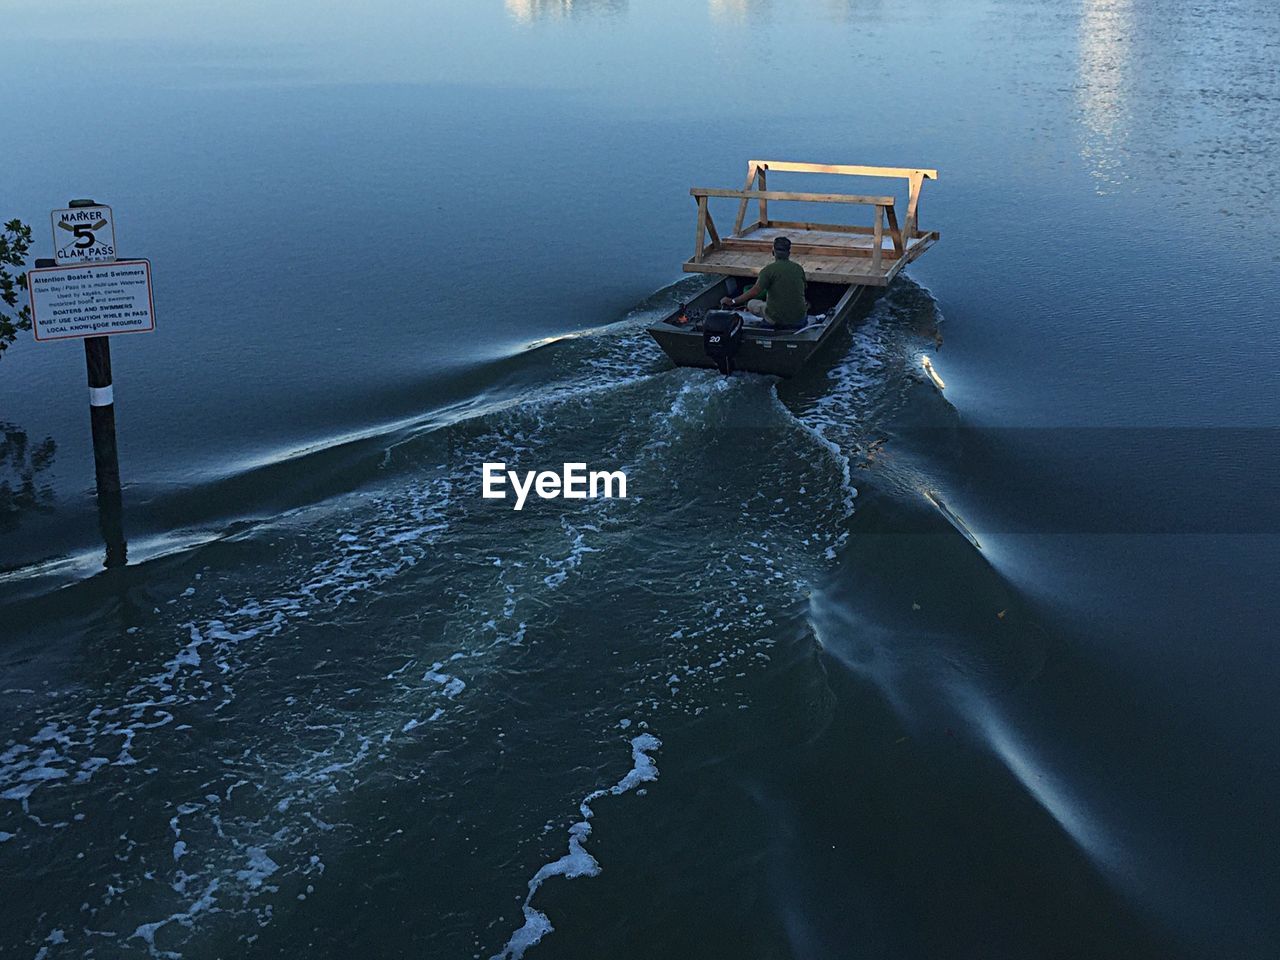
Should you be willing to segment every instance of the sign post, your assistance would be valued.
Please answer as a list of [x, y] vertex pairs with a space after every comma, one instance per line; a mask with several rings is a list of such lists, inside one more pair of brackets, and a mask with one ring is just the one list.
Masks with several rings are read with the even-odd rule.
[[83, 339], [86, 360], [99, 518], [106, 547], [105, 567], [123, 566], [127, 561], [127, 546], [125, 542], [109, 340], [109, 335], [154, 331], [154, 312], [149, 261], [117, 259], [112, 208], [87, 200], [71, 200], [66, 209], [52, 211], [55, 258], [37, 260], [35, 269], [28, 271], [28, 288], [31, 300], [33, 328], [36, 341]]
[[93, 444], [100, 527], [106, 547], [105, 567], [123, 566], [127, 561], [127, 546], [124, 535], [122, 493], [119, 469], [109, 341], [104, 335], [84, 339], [90, 399], [90, 415]]

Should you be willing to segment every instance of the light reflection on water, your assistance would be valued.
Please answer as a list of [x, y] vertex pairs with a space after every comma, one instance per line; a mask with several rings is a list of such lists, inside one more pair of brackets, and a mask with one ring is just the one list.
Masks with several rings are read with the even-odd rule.
[[613, 16], [627, 13], [628, 0], [504, 0], [504, 7], [510, 15], [522, 23], [530, 23], [536, 20], [555, 19], [601, 14]]
[[1083, 143], [1081, 154], [1099, 182], [1099, 192], [1105, 192], [1105, 185], [1114, 185], [1126, 178], [1119, 155], [1125, 147], [1131, 122], [1128, 98], [1132, 79], [1130, 69], [1134, 28], [1132, 0], [1085, 0], [1080, 26], [1078, 63], [1079, 77], [1079, 99], [1082, 110]]
[[770, 0], [708, 0], [708, 9], [712, 19], [721, 21], [740, 22], [753, 18], [758, 18], [766, 16], [771, 12], [770, 5]]

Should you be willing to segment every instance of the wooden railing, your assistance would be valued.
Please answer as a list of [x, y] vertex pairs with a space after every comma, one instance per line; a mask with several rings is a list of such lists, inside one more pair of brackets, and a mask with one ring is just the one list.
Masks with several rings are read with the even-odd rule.
[[[884, 234], [887, 228], [893, 244], [892, 260], [906, 256], [912, 239], [922, 236], [918, 223], [920, 194], [924, 179], [937, 179], [937, 170], [927, 169], [810, 164], [793, 162], [751, 160], [745, 188], [737, 190], [694, 187], [690, 191], [698, 206], [694, 262], [702, 262], [707, 252], [714, 249], [753, 249], [767, 241], [749, 239], [744, 236], [743, 226], [749, 202], [755, 200], [758, 205], [758, 221], [747, 227], [747, 233], [759, 227], [778, 227], [806, 231], [823, 231], [872, 236], [871, 249], [842, 246], [836, 248], [841, 255], [870, 256], [874, 272], [882, 270]], [[895, 197], [767, 190], [767, 173], [771, 170], [778, 172], [798, 172], [906, 179], [909, 185], [905, 224], [899, 228]], [[852, 225], [770, 220], [768, 210], [769, 200], [824, 203], [869, 205], [874, 208], [874, 221], [870, 227]], [[721, 239], [709, 210], [708, 199], [713, 198], [735, 198], [740, 201], [732, 233], [728, 239]], [[833, 253], [833, 248], [793, 242], [793, 253]]]

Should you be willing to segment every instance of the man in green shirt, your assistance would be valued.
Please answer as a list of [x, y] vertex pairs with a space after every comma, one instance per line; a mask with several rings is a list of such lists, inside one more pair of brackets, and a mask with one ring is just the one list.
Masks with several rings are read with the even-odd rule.
[[773, 244], [774, 261], [761, 271], [754, 286], [739, 296], [722, 298], [721, 306], [733, 309], [744, 304], [751, 313], [764, 319], [767, 325], [779, 329], [797, 329], [805, 325], [807, 310], [805, 298], [805, 273], [800, 265], [790, 260], [791, 243], [787, 237], [776, 237]]

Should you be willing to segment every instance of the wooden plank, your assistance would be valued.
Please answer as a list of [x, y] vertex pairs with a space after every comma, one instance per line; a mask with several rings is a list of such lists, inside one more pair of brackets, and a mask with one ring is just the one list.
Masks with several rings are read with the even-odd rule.
[[868, 236], [873, 232], [873, 228], [869, 226], [818, 223], [816, 222], [780, 221], [771, 221], [767, 226], [773, 229], [815, 231], [824, 231], [864, 235]]
[[[783, 232], [794, 230], [845, 233], [869, 237], [874, 232], [871, 226], [810, 223], [787, 221], [771, 221], [767, 229]], [[924, 231], [916, 230], [916, 238], [928, 237], [935, 241], [940, 239], [940, 233], [936, 231]], [[904, 235], [904, 244], [909, 240]], [[750, 235], [750, 229], [743, 234]]]
[[827, 194], [781, 191], [739, 190], [694, 187], [690, 189], [690, 195], [697, 197], [736, 198], [825, 203], [854, 204], [883, 206], [894, 202], [893, 196], [869, 196], [842, 194]]
[[923, 181], [922, 177], [917, 174], [909, 177], [909, 199], [906, 213], [905, 238], [909, 239], [914, 237], [918, 229], [918, 215], [920, 195]]
[[[875, 257], [873, 246], [844, 246], [833, 244], [806, 243], [793, 241], [791, 251], [793, 257], [807, 256], [861, 258], [866, 259]], [[753, 252], [772, 256], [772, 241], [767, 239], [729, 238], [724, 240], [719, 248], [728, 251]], [[882, 251], [882, 255], [889, 259], [896, 259], [902, 255], [895, 251]]]
[[753, 166], [764, 166], [777, 172], [794, 172], [903, 178], [908, 178], [917, 174], [926, 179], [937, 180], [937, 169], [885, 167], [849, 165], [833, 165], [765, 160], [753, 160], [749, 162]]
[[713, 250], [721, 244], [721, 239], [709, 209], [707, 209], [706, 220], [707, 229], [711, 240]]
[[[884, 272], [873, 273], [858, 266], [866, 261], [851, 261], [841, 258], [819, 258], [803, 264], [808, 280], [820, 282], [853, 283], [870, 286], [885, 286], [888, 281]], [[737, 262], [727, 262], [724, 253], [714, 253], [703, 262], [686, 261], [682, 268], [684, 272], [749, 277], [756, 277], [766, 264], [762, 259], [752, 265], [743, 265]]]
[[880, 272], [882, 264], [882, 255], [884, 216], [885, 206], [876, 205], [873, 239], [873, 249], [871, 263], [873, 271]]
[[[734, 225], [734, 235], [739, 235], [741, 231], [746, 212], [748, 201], [744, 196], [740, 202]], [[751, 190], [757, 175], [758, 167], [755, 161], [750, 161], [748, 168], [748, 174], [746, 182], [744, 186], [744, 192]]]
[[720, 264], [711, 264], [701, 263], [690, 260], [681, 265], [684, 272], [738, 276], [754, 276], [754, 273], [729, 266]]
[[708, 202], [706, 197], [699, 197], [697, 201], [698, 207], [694, 258], [695, 262], [703, 261], [706, 224], [708, 209]]
[[913, 242], [911, 247], [906, 255], [894, 261], [885, 273], [886, 282], [891, 282], [902, 270], [908, 264], [918, 257], [931, 243], [918, 240]]
[[[808, 252], [814, 252], [829, 256], [840, 256], [858, 251], [868, 255], [872, 247], [872, 238], [855, 235], [811, 235], [799, 232], [778, 231], [777, 236], [786, 236], [790, 239], [793, 251], [798, 252], [804, 249]], [[721, 243], [725, 249], [753, 250], [770, 250], [777, 237], [770, 234], [753, 234], [748, 236], [728, 238]]]
[[753, 239], [773, 239], [779, 236], [786, 236], [790, 238], [799, 238], [802, 242], [847, 245], [869, 245], [872, 228], [868, 226], [858, 231], [850, 230], [796, 229], [779, 226], [777, 221], [770, 221], [769, 225], [748, 233], [744, 233], [744, 238]]
[[[768, 172], [768, 166], [762, 164], [756, 170], [755, 178], [759, 180], [760, 184], [760, 193], [769, 193], [769, 186], [764, 181], [764, 174]], [[768, 197], [761, 196], [760, 199], [760, 223], [768, 223], [769, 219], [769, 202]]]
[[899, 226], [896, 214], [895, 205], [889, 205], [886, 209], [890, 233], [893, 241], [895, 253], [900, 258], [905, 252], [905, 241]]
[[791, 228], [779, 225], [777, 221], [771, 221], [768, 226], [760, 226], [749, 232], [744, 232], [742, 239], [773, 239], [779, 236], [787, 236], [793, 238], [802, 238], [807, 242], [825, 242], [847, 244], [870, 243], [865, 236], [871, 234], [871, 228], [867, 227], [863, 232]]
[[915, 260], [933, 244], [936, 240], [938, 235], [935, 233], [929, 233], [912, 241], [905, 256], [899, 261], [904, 265]]
[[898, 260], [886, 273], [886, 280], [890, 281], [909, 263], [915, 260], [933, 244], [936, 234], [925, 234], [911, 242], [907, 254]]

